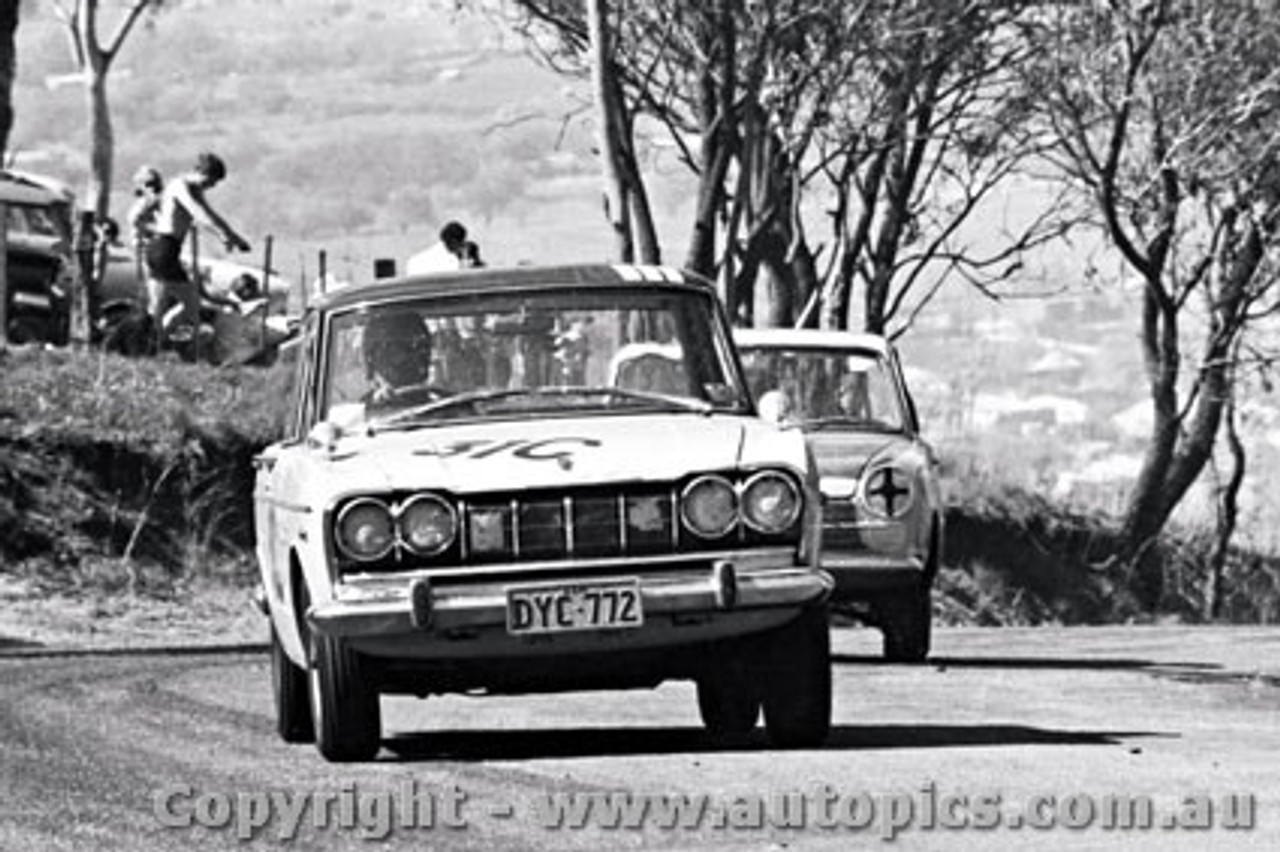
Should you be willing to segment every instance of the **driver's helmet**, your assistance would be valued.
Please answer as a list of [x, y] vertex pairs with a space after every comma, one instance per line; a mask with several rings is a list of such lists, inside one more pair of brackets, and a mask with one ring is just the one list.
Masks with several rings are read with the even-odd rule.
[[364, 328], [363, 348], [366, 370], [371, 378], [376, 377], [394, 389], [426, 384], [430, 375], [432, 348], [431, 334], [420, 315], [413, 310], [393, 308], [372, 313]]

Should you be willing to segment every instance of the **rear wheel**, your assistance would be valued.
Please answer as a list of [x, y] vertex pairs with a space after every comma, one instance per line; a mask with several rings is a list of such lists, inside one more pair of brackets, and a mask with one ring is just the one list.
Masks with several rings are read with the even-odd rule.
[[830, 729], [832, 683], [831, 678], [830, 639], [826, 608], [817, 607], [804, 610], [797, 618], [772, 634], [764, 653], [763, 686], [763, 708], [766, 728], [773, 743], [782, 748], [818, 747], [826, 738]]
[[311, 711], [314, 722], [316, 744], [321, 754], [331, 762], [370, 761], [379, 752], [381, 733], [380, 699], [377, 692], [368, 681], [361, 656], [339, 639], [311, 631], [309, 678]]
[[742, 652], [735, 648], [715, 668], [704, 673], [696, 680], [699, 711], [705, 727], [712, 736], [721, 739], [730, 739], [744, 736], [754, 728], [759, 717], [761, 701], [758, 689], [749, 672]]
[[292, 662], [283, 649], [273, 623], [271, 627], [271, 663], [274, 699], [278, 733], [286, 743], [314, 743], [315, 735], [308, 695], [307, 672]]

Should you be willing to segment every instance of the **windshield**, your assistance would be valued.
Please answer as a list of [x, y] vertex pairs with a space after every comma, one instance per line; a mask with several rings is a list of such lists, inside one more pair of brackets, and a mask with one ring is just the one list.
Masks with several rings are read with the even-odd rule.
[[[902, 405], [888, 364], [874, 353], [812, 349], [744, 348], [740, 352], [750, 389], [763, 408], [772, 407], [781, 412], [782, 422], [816, 428], [849, 426], [895, 430], [904, 428]], [[773, 393], [772, 406], [765, 406], [765, 396]]]
[[704, 413], [717, 409], [744, 410], [749, 403], [709, 296], [695, 292], [614, 288], [559, 290], [426, 299], [380, 304], [333, 315], [327, 335], [324, 404], [325, 418], [341, 424], [360, 423], [395, 428], [443, 420], [484, 417], [543, 416], [592, 410], [627, 412], [650, 410]]
[[7, 224], [10, 236], [24, 236], [56, 238], [62, 238], [64, 234], [59, 220], [51, 208], [10, 203], [8, 207]]

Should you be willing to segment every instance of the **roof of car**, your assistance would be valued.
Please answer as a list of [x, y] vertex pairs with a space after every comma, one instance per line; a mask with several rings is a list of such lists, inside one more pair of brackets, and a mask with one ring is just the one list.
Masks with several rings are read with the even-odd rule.
[[587, 285], [595, 287], [616, 287], [647, 283], [651, 285], [715, 291], [711, 284], [699, 276], [670, 267], [646, 265], [579, 264], [581, 265], [493, 267], [383, 279], [345, 286], [323, 296], [316, 304], [329, 310], [364, 303], [421, 296], [491, 293], [515, 289], [549, 289], [569, 285]]
[[733, 333], [735, 345], [741, 348], [828, 349], [837, 350], [860, 349], [886, 354], [891, 346], [884, 336], [871, 333], [821, 329], [767, 328], [734, 328]]
[[69, 201], [65, 193], [55, 189], [47, 183], [28, 176], [8, 171], [0, 171], [0, 202], [28, 205], [45, 205]]

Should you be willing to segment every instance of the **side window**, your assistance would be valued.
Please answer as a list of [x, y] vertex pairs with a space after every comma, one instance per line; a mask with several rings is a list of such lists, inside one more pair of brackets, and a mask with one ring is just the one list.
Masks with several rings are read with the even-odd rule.
[[310, 389], [315, 338], [313, 321], [308, 319], [301, 333], [281, 346], [275, 368], [278, 372], [277, 398], [281, 407], [281, 438], [285, 441], [296, 441], [302, 439], [310, 422], [313, 396]]
[[293, 439], [301, 439], [315, 421], [315, 378], [317, 367], [317, 358], [318, 322], [313, 314], [307, 321], [304, 327], [296, 381], [295, 397], [296, 401], [295, 408], [298, 413], [297, 421], [292, 435]]

